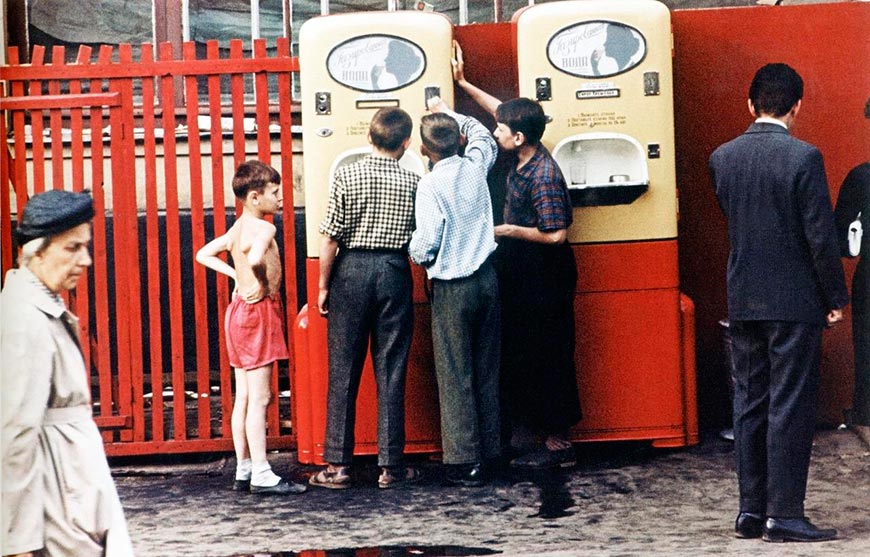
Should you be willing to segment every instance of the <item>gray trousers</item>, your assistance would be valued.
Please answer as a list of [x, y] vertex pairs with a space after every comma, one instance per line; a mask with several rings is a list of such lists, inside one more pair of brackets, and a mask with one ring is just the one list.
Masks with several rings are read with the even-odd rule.
[[432, 328], [434, 355], [440, 403], [443, 458], [444, 464], [462, 464], [477, 463], [500, 455], [499, 375], [500, 353], [500, 306], [497, 278], [491, 263], [487, 262], [474, 274], [465, 278], [445, 281], [433, 279], [432, 308]]
[[405, 442], [405, 377], [413, 330], [412, 282], [408, 257], [404, 252], [349, 250], [340, 253], [334, 264], [330, 285], [328, 324], [329, 379], [324, 460], [332, 464], [349, 465], [353, 457], [356, 403], [363, 367], [370, 343], [377, 389], [378, 409], [378, 464], [383, 467], [402, 464]]
[[735, 448], [740, 496], [740, 510], [780, 518], [804, 517], [804, 503], [812, 444], [815, 428], [822, 331], [821, 325], [776, 321], [731, 321], [729, 331], [731, 335], [733, 366], [736, 381], [734, 407]]

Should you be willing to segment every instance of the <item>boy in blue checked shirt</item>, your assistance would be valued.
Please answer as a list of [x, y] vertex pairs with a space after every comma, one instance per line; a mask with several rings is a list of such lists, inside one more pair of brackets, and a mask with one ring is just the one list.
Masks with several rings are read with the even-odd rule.
[[[425, 267], [432, 282], [432, 326], [434, 354], [440, 401], [443, 456], [448, 484], [469, 487], [484, 485], [482, 462], [497, 458], [500, 453], [499, 391], [500, 329], [500, 308], [497, 278], [489, 256], [495, 251], [491, 202], [486, 177], [497, 156], [498, 148], [488, 130], [475, 119], [452, 112], [440, 98], [434, 97], [427, 103], [431, 112], [421, 120], [422, 154], [429, 158], [433, 170], [419, 181], [415, 207], [416, 226], [409, 249], [412, 260]], [[468, 138], [464, 154], [458, 155], [461, 133]]]

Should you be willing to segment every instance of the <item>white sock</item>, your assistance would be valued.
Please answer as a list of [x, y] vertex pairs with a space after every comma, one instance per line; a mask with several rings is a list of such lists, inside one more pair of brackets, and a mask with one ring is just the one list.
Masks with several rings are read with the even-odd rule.
[[243, 459], [237, 462], [235, 477], [236, 480], [250, 480], [252, 472], [252, 462], [250, 458], [246, 459]]
[[273, 473], [271, 467], [267, 461], [263, 463], [253, 464], [251, 481], [252, 485], [259, 487], [271, 487], [277, 485], [281, 479], [280, 477]]

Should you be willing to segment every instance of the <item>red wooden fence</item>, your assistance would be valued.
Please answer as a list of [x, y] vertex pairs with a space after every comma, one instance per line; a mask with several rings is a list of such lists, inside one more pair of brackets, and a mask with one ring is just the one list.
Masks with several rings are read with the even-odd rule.
[[[80, 318], [84, 355], [90, 371], [96, 418], [110, 455], [221, 451], [232, 449], [230, 423], [233, 395], [222, 329], [222, 317], [230, 296], [228, 280], [221, 276], [214, 278], [192, 260], [192, 254], [211, 237], [223, 233], [237, 206], [225, 192], [234, 167], [252, 157], [274, 165], [282, 173], [284, 208], [281, 215], [288, 331], [297, 309], [291, 118], [291, 76], [298, 71], [298, 59], [290, 55], [289, 39], [279, 39], [271, 56], [264, 40], [254, 41], [251, 57], [245, 55], [242, 41], [232, 41], [225, 57], [216, 42], [207, 43], [205, 57], [198, 57], [193, 43], [184, 44], [179, 60], [168, 43], [159, 45], [156, 59], [152, 44], [143, 44], [137, 61], [130, 45], [100, 48], [94, 63], [90, 47], [81, 47], [75, 63], [65, 65], [63, 47], [53, 49], [50, 63], [46, 63], [44, 48], [34, 47], [30, 64], [21, 64], [17, 49], [11, 48], [1, 76], [6, 85], [0, 97], [0, 135], [8, 140], [0, 155], [0, 223], [3, 273], [14, 265], [13, 224], [29, 195], [49, 189], [91, 190], [95, 203], [93, 267], [69, 298], [70, 307]], [[275, 398], [267, 417], [269, 448], [295, 446], [289, 397], [276, 395], [292, 390], [293, 360], [273, 376]]]

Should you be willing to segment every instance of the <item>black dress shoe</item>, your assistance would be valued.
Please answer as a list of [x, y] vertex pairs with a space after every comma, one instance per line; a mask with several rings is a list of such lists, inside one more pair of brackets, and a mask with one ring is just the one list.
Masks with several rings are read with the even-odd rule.
[[305, 492], [307, 489], [306, 485], [299, 484], [282, 479], [274, 486], [260, 486], [250, 485], [250, 493], [261, 495], [275, 495], [298, 494]]
[[834, 529], [821, 529], [813, 525], [806, 517], [802, 518], [768, 518], [764, 524], [763, 533], [763, 540], [769, 542], [785, 542], [789, 541], [800, 542], [816, 542], [832, 540], [837, 537], [837, 531]]
[[737, 517], [735, 524], [735, 533], [738, 538], [752, 539], [762, 537], [762, 533], [764, 522], [764, 516], [758, 513], [740, 512]]
[[483, 486], [485, 482], [483, 471], [480, 464], [470, 464], [466, 465], [448, 465], [446, 472], [446, 480], [448, 484], [456, 486], [467, 487], [478, 487]]
[[232, 490], [240, 492], [246, 492], [250, 491], [250, 480], [243, 480], [235, 479], [232, 486]]

